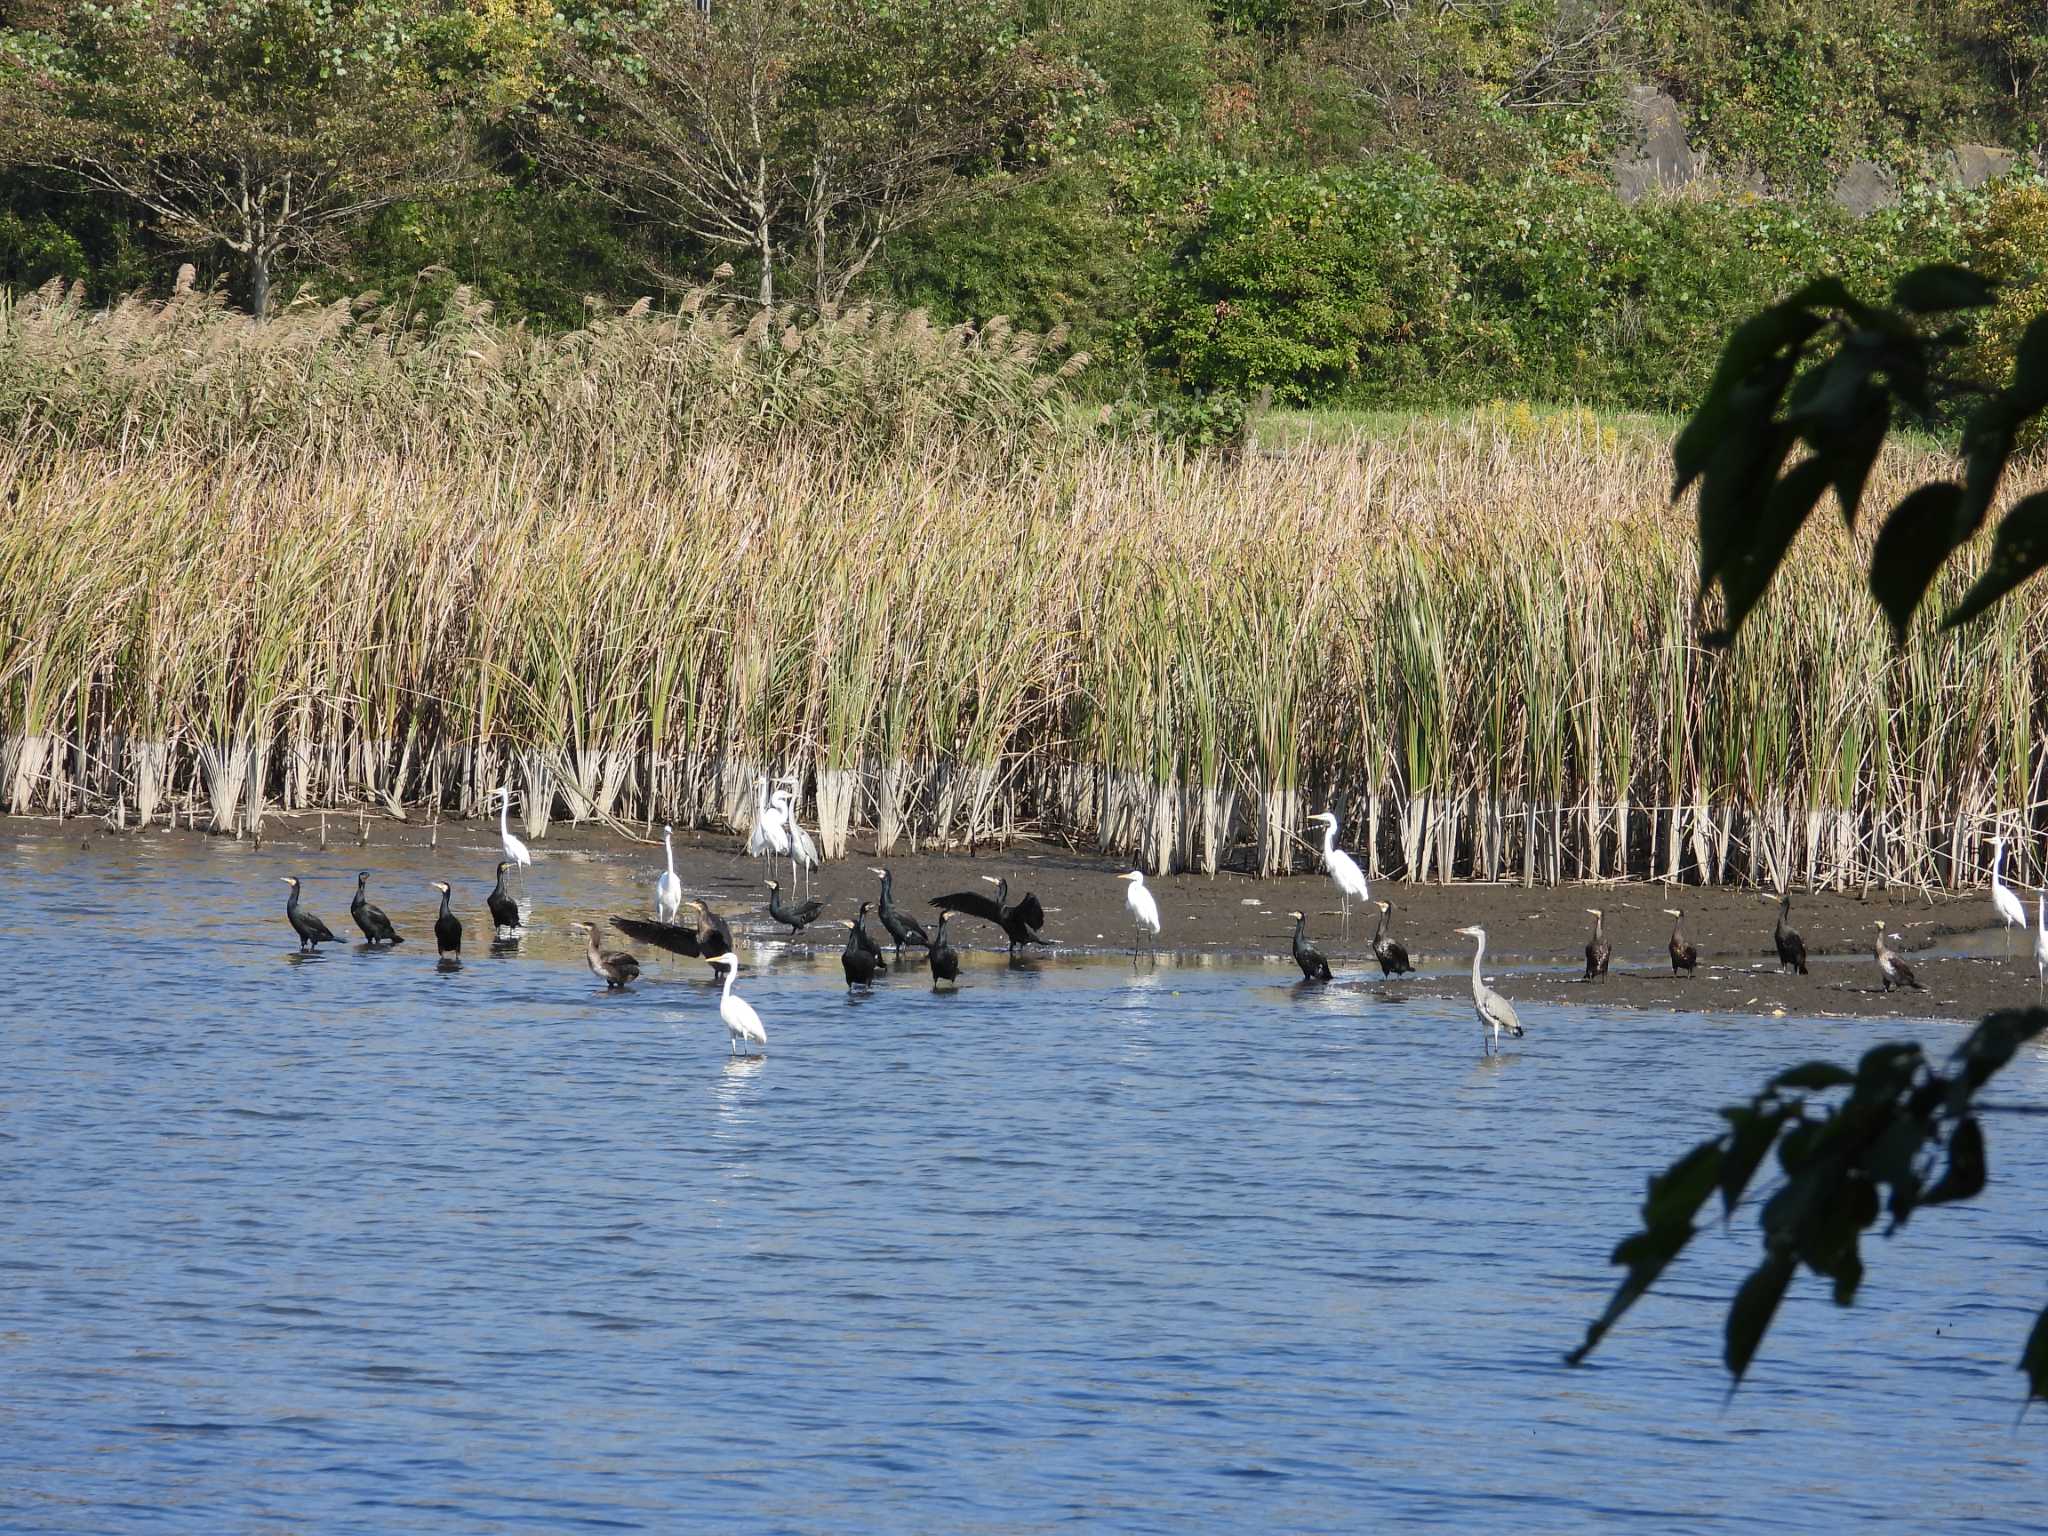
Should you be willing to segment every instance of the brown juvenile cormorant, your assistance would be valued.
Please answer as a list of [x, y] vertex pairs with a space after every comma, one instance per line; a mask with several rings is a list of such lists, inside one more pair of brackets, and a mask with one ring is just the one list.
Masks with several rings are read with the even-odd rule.
[[772, 879], [765, 882], [769, 894], [767, 911], [772, 920], [788, 927], [793, 938], [818, 918], [823, 909], [823, 901], [815, 898], [803, 902], [792, 910], [782, 903], [779, 884]]
[[925, 929], [916, 920], [893, 904], [892, 895], [892, 876], [886, 868], [870, 868], [869, 872], [879, 877], [880, 883], [879, 897], [875, 909], [882, 924], [894, 940], [896, 951], [899, 956], [906, 943], [918, 947], [929, 948], [930, 939]]
[[1925, 990], [1908, 964], [1889, 949], [1886, 942], [1885, 923], [1880, 919], [1876, 925], [1877, 930], [1874, 947], [1874, 952], [1880, 971], [1884, 991], [1889, 994], [1895, 987], [1903, 989]]
[[[687, 957], [709, 960], [733, 950], [730, 928], [725, 920], [701, 901], [693, 900], [683, 904], [683, 910], [697, 909], [698, 917], [694, 926], [621, 916], [615, 916], [612, 921], [626, 936]], [[721, 974], [714, 965], [713, 976]]]
[[436, 881], [431, 884], [441, 895], [440, 908], [434, 923], [438, 954], [442, 960], [459, 959], [462, 936], [462, 924], [450, 909], [451, 886], [445, 881]]
[[886, 960], [866, 935], [861, 920], [843, 920], [848, 930], [847, 940], [841, 956], [843, 970], [848, 988], [871, 985], [878, 974], [886, 974]]
[[506, 893], [504, 885], [505, 873], [510, 866], [508, 861], [499, 861], [496, 867], [498, 881], [486, 899], [494, 927], [494, 937], [499, 940], [507, 939], [517, 933], [522, 923], [517, 902]]
[[695, 908], [698, 914], [696, 934], [700, 954], [708, 960], [734, 950], [732, 934], [727, 920], [716, 912], [703, 899], [694, 899], [684, 903], [684, 910]]
[[1324, 955], [1307, 941], [1305, 930], [1305, 913], [1298, 910], [1289, 912], [1296, 924], [1292, 939], [1292, 954], [1303, 975], [1305, 981], [1328, 982], [1333, 979], [1331, 969]]
[[1385, 936], [1390, 922], [1391, 904], [1380, 900], [1374, 904], [1379, 908], [1380, 914], [1371, 945], [1375, 957], [1381, 965], [1384, 978], [1399, 974], [1411, 974], [1414, 968], [1404, 945]]
[[1585, 970], [1581, 980], [1588, 981], [1605, 978], [1608, 973], [1611, 956], [1611, 946], [1604, 938], [1604, 909], [1585, 909], [1596, 918], [1594, 933], [1585, 947]]
[[319, 943], [336, 943], [341, 942], [317, 916], [302, 909], [300, 902], [300, 881], [295, 877], [279, 877], [292, 888], [286, 906], [287, 919], [298, 937], [300, 953], [316, 952]]
[[1674, 977], [1682, 973], [1690, 979], [1695, 973], [1698, 961], [1697, 947], [1685, 938], [1682, 925], [1683, 919], [1682, 909], [1662, 909], [1665, 915], [1674, 916], [1674, 927], [1668, 946]]
[[1780, 906], [1774, 932], [1774, 942], [1782, 973], [1790, 970], [1802, 975], [1809, 974], [1806, 957], [1806, 947], [1800, 935], [1788, 926], [1790, 896], [1788, 890], [1781, 894]]
[[637, 957], [625, 951], [601, 951], [599, 934], [600, 925], [593, 922], [571, 925], [586, 932], [588, 940], [587, 964], [592, 973], [604, 981], [608, 990], [620, 989], [638, 978], [641, 968]]
[[994, 899], [976, 892], [961, 892], [932, 899], [930, 904], [943, 910], [962, 913], [992, 922], [1005, 931], [1011, 951], [1025, 944], [1051, 945], [1053, 941], [1042, 937], [1038, 931], [1044, 924], [1044, 911], [1037, 897], [1028, 892], [1014, 904], [1007, 903], [1007, 880], [984, 876], [982, 880], [998, 887]]
[[947, 914], [942, 910], [937, 924], [931, 935], [927, 952], [928, 962], [935, 989], [942, 982], [957, 986], [959, 970], [958, 955], [946, 938], [945, 930]]
[[350, 905], [351, 915], [364, 934], [368, 944], [373, 947], [379, 944], [394, 945], [403, 942], [402, 936], [396, 933], [387, 915], [378, 907], [368, 901], [365, 893], [369, 872], [360, 870], [356, 890]]

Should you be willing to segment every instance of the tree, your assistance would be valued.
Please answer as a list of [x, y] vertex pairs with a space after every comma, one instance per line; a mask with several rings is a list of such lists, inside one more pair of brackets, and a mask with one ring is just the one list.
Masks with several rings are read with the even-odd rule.
[[[1981, 394], [1963, 429], [1964, 476], [1918, 486], [1889, 512], [1873, 546], [1868, 585], [1901, 640], [1939, 571], [1982, 529], [2022, 434], [2048, 406], [2048, 316], [2036, 317], [2019, 342], [2009, 383], [1984, 393], [1956, 364], [1969, 330], [1951, 318], [1993, 302], [1993, 285], [1965, 269], [1936, 265], [1906, 274], [1887, 306], [1862, 303], [1834, 278], [1813, 283], [1743, 324], [1727, 342], [1714, 383], [1674, 444], [1678, 494], [1698, 483], [1701, 613], [1709, 645], [1731, 646], [1811, 513], [1830, 489], [1853, 529], [1872, 464], [1900, 414], [1930, 422], [1944, 405]], [[1733, 1297], [1726, 1322], [1724, 1363], [1739, 1384], [1799, 1266], [1832, 1280], [1836, 1305], [1852, 1304], [1864, 1271], [1859, 1239], [1884, 1213], [1893, 1232], [1919, 1208], [1973, 1198], [1985, 1187], [1989, 1166], [1978, 1091], [2048, 1025], [2048, 1009], [1999, 1011], [1983, 1020], [1940, 1069], [1917, 1042], [1880, 1044], [1851, 1069], [1818, 1060], [1777, 1073], [1750, 1102], [1721, 1110], [1729, 1128], [1690, 1150], [1649, 1182], [1641, 1230], [1616, 1246], [1611, 1261], [1628, 1272], [1570, 1362], [1580, 1363], [1691, 1241], [1700, 1211], [1718, 1191], [1730, 1215], [1774, 1149], [1784, 1181], [1759, 1210], [1765, 1256]], [[2034, 492], [2003, 513], [1985, 569], [1941, 622], [1951, 629], [1977, 618], [2048, 565], [2048, 492]], [[2048, 1309], [2042, 1310], [2020, 1355], [2030, 1398], [2048, 1398]]]
[[466, 158], [444, 101], [426, 79], [409, 44], [410, 18], [401, 10], [340, 0], [239, 0], [190, 6], [168, 0], [139, 0], [110, 10], [81, 5], [43, 48], [18, 48], [0, 69], [0, 161], [65, 174], [140, 208], [162, 239], [188, 247], [219, 247], [233, 253], [244, 271], [247, 308], [260, 317], [267, 312], [274, 272], [287, 259], [329, 260], [355, 225], [391, 203], [433, 195], [461, 174]]
[[778, 272], [791, 266], [806, 274], [812, 302], [822, 308], [839, 303], [894, 236], [975, 195], [974, 173], [1029, 154], [1045, 125], [1082, 87], [1080, 76], [1031, 50], [998, 7], [939, 0], [734, 0], [703, 10], [685, 3], [610, 21], [566, 42], [562, 63], [571, 88], [543, 127], [544, 152], [553, 165], [634, 213], [717, 250], [743, 253], [756, 263], [760, 303], [775, 303]]

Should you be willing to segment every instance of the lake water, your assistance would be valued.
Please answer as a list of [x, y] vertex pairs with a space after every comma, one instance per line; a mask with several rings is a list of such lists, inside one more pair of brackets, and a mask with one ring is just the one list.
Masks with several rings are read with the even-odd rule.
[[[835, 955], [744, 950], [741, 988], [768, 1021], [766, 1060], [734, 1062], [700, 963], [652, 958], [637, 988], [603, 995], [563, 925], [590, 912], [645, 909], [647, 860], [548, 855], [528, 876], [533, 932], [516, 953], [491, 954], [481, 909], [492, 847], [306, 852], [186, 839], [78, 839], [76, 826], [0, 831], [0, 1057], [0, 1526], [11, 1531], [865, 1531], [1579, 1529], [2042, 1529], [2048, 1414], [2019, 1418], [2018, 1350], [2048, 1287], [2042, 1123], [1996, 1119], [1989, 1195], [1870, 1245], [1863, 1304], [1843, 1313], [1803, 1276], [1743, 1391], [1729, 1402], [1718, 1358], [1724, 1301], [1757, 1252], [1751, 1215], [1708, 1234], [1586, 1369], [1559, 1363], [1611, 1291], [1608, 1251], [1632, 1227], [1642, 1182], [1773, 1069], [1816, 1054], [1848, 1060], [1880, 1035], [1873, 1025], [1530, 1008], [1528, 1038], [1484, 1064], [1470, 1010], [1357, 987], [1299, 996], [1289, 967], [1056, 957], [1024, 971], [975, 955], [958, 996], [930, 996], [921, 971], [849, 1001]], [[276, 876], [307, 875], [309, 905], [341, 933], [357, 865], [412, 941], [394, 953], [295, 955]], [[455, 878], [472, 950], [459, 971], [435, 966], [427, 879]], [[1999, 1099], [2048, 1098], [2048, 1060], [2011, 1068]]]

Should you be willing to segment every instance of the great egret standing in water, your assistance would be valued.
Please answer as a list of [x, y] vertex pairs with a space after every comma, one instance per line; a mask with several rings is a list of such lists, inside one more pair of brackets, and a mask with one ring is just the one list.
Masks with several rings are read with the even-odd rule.
[[2006, 954], [2010, 954], [2012, 928], [2016, 926], [2024, 928], [2027, 920], [2023, 902], [2014, 891], [2002, 882], [2000, 866], [2006, 839], [2001, 835], [1994, 839], [1994, 858], [1990, 890], [1992, 903], [2004, 926]]
[[1459, 934], [1475, 938], [1477, 942], [1473, 964], [1472, 984], [1475, 1009], [1482, 1026], [1483, 1054], [1491, 1054], [1497, 1050], [1501, 1033], [1505, 1031], [1520, 1039], [1525, 1033], [1515, 1011], [1505, 998], [1488, 986], [1481, 973], [1487, 934], [1482, 926], [1472, 925], [1456, 930]]
[[1334, 813], [1326, 811], [1313, 814], [1309, 820], [1324, 823], [1322, 856], [1326, 870], [1339, 889], [1342, 902], [1342, 921], [1348, 927], [1351, 900], [1355, 898], [1361, 902], [1370, 900], [1370, 889], [1364, 872], [1351, 856], [1336, 847], [1340, 821]]
[[1156, 901], [1144, 884], [1144, 877], [1141, 870], [1133, 870], [1116, 877], [1128, 883], [1125, 903], [1134, 925], [1133, 957], [1137, 955], [1141, 935], [1148, 936], [1156, 954], [1156, 939], [1161, 930], [1161, 919]]
[[2038, 894], [2037, 908], [2038, 916], [2034, 939], [2034, 952], [2037, 974], [2037, 996], [2048, 989], [2048, 888]]
[[760, 1053], [765, 1054], [766, 1034], [764, 1025], [757, 1011], [746, 1000], [735, 995], [733, 989], [739, 962], [736, 954], [729, 952], [715, 957], [712, 962], [714, 969], [723, 969], [724, 975], [719, 1012], [728, 1030], [731, 1054], [737, 1054], [742, 1041], [758, 1048]]
[[658, 921], [672, 922], [676, 920], [682, 901], [682, 886], [673, 864], [672, 827], [664, 824], [664, 842], [666, 869], [657, 879], [655, 890], [655, 908]]
[[509, 830], [509, 808], [511, 791], [509, 786], [501, 786], [495, 793], [500, 803], [500, 823], [501, 843], [507, 862], [521, 868], [530, 867], [532, 859], [528, 846]]

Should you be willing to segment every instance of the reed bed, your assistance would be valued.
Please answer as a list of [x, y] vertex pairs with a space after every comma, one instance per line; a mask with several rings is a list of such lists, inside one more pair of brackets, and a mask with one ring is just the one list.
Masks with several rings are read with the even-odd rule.
[[[1584, 417], [1495, 414], [1390, 439], [1231, 460], [1076, 438], [1027, 423], [1047, 395], [1026, 384], [1004, 410], [1029, 452], [997, 451], [950, 406], [947, 426], [778, 432], [698, 413], [653, 449], [586, 462], [599, 424], [390, 431], [206, 434], [214, 407], [158, 404], [149, 430], [38, 428], [0, 459], [0, 790], [8, 810], [187, 819], [240, 833], [278, 811], [363, 807], [404, 815], [477, 815], [496, 784], [515, 785], [531, 837], [554, 821], [743, 826], [757, 770], [797, 771], [828, 856], [870, 836], [884, 849], [1051, 834], [1164, 869], [1278, 871], [1303, 865], [1302, 817], [1333, 804], [1374, 875], [1416, 879], [1976, 884], [1994, 831], [2041, 826], [2044, 602], [2031, 591], [1953, 638], [1922, 628], [1894, 655], [1840, 521], [1817, 520], [1731, 655], [1694, 644], [1692, 529], [1657, 448]], [[1899, 449], [1877, 468], [1872, 505], [1948, 465]], [[2041, 860], [2024, 838], [2008, 873], [2030, 879]], [[1046, 376], [1036, 343], [1015, 370]]]

